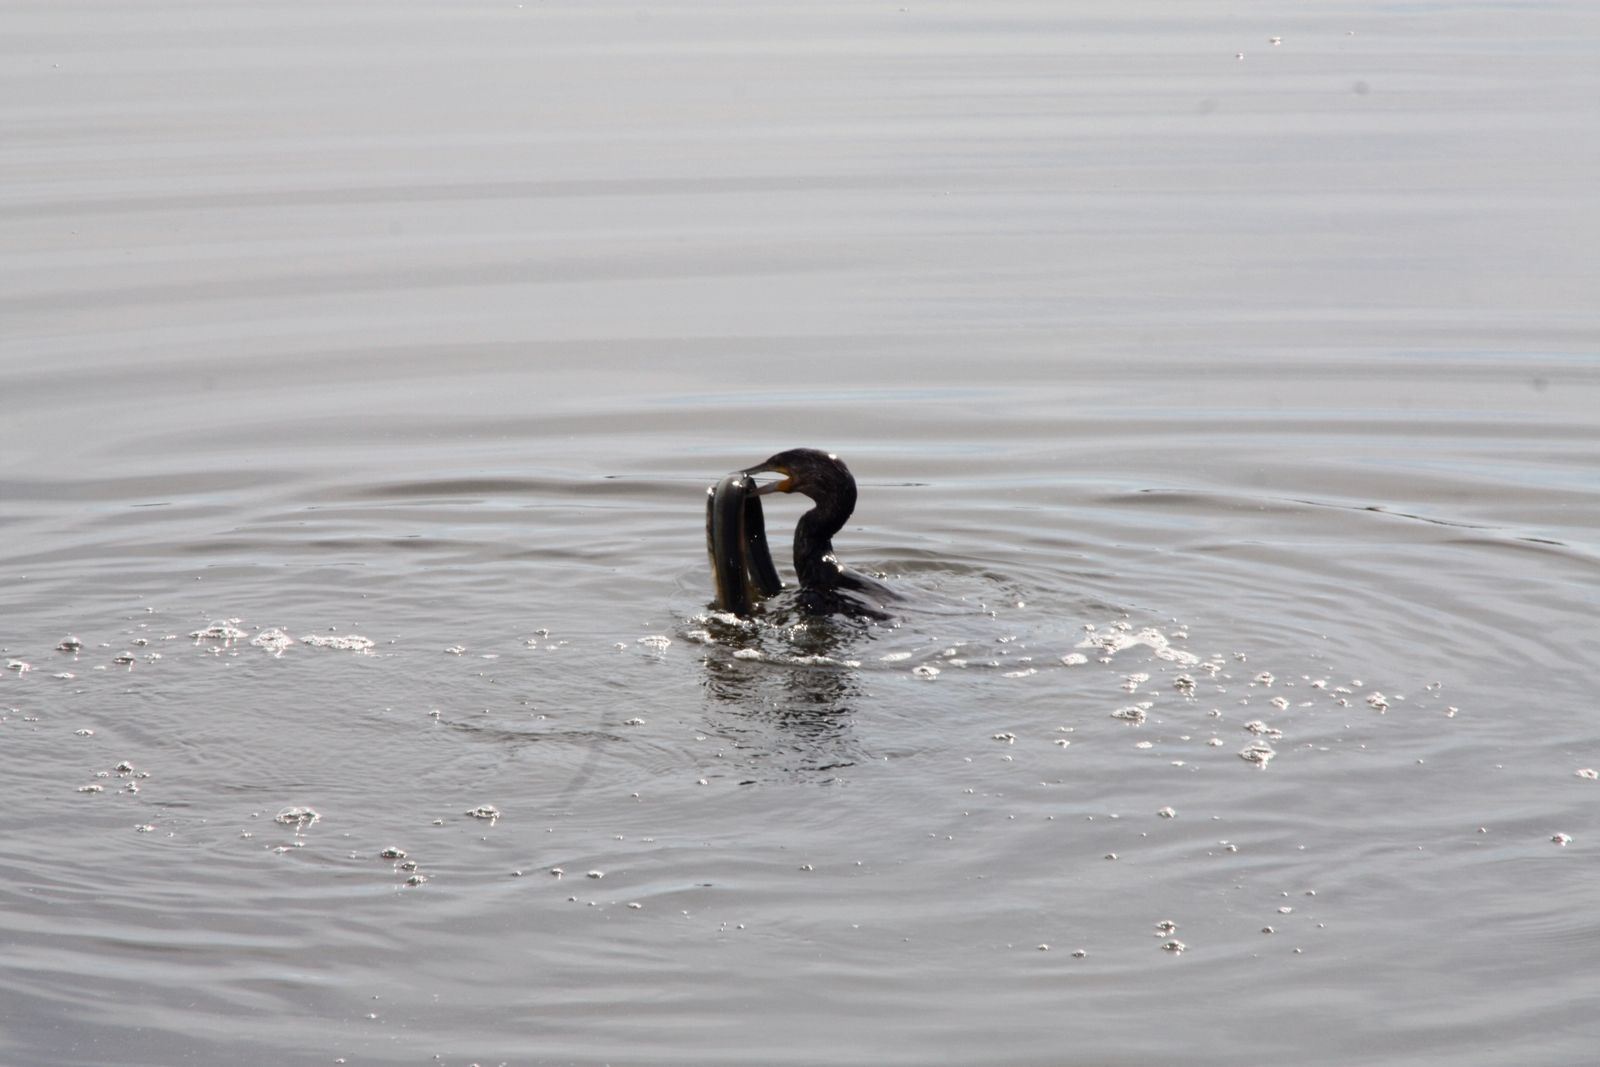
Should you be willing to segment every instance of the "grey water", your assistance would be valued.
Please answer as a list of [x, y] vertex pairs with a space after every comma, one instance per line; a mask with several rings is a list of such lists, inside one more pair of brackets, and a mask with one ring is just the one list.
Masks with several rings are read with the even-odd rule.
[[[1499, 1064], [1587, 1063], [1599, 1038], [1597, 616], [1600, 611], [1600, 15], [1589, 3], [919, 2], [86, 3], [58, 0], [0, 7], [0, 1062], [12, 1064]], [[837, 451], [854, 469], [862, 499], [836, 550], [903, 594], [892, 626], [716, 616], [703, 546], [705, 486], [794, 445]], [[763, 497], [779, 565], [803, 500]]]

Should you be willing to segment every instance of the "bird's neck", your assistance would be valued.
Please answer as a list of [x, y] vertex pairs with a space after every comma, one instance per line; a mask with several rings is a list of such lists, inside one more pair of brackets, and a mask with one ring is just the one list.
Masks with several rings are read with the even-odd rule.
[[832, 589], [839, 584], [840, 566], [834, 557], [831, 539], [844, 525], [853, 511], [856, 493], [851, 485], [847, 491], [832, 499], [819, 503], [803, 515], [797, 524], [794, 545], [794, 560], [798, 579], [802, 588]]

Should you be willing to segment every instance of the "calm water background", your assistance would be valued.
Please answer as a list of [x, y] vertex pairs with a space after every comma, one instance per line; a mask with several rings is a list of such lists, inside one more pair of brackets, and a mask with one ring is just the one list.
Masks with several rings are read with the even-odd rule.
[[[1594, 693], [1600, 582], [1600, 211], [1600, 17], [1591, 3], [1166, 3], [79, 3], [56, 0], [0, 8], [0, 647], [0, 1061], [16, 1064], [1238, 1064], [1573, 1064], [1600, 1042], [1596, 903], [1600, 745]], [[906, 590], [898, 628], [735, 626], [705, 616], [704, 485], [795, 444], [839, 451], [864, 486], [838, 551]], [[769, 497], [768, 523], [781, 540], [801, 504]], [[301, 641], [358, 634], [367, 652]], [[1239, 754], [1260, 741], [1276, 753], [1262, 769]]]

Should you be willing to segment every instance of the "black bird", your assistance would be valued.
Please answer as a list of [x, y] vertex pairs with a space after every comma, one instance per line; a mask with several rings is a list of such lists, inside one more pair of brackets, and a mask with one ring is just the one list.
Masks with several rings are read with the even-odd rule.
[[845, 568], [835, 557], [831, 538], [840, 531], [856, 507], [857, 491], [855, 480], [847, 466], [833, 454], [803, 447], [778, 453], [762, 463], [739, 473], [746, 475], [774, 473], [782, 476], [780, 480], [756, 487], [755, 496], [778, 492], [803, 494], [816, 504], [800, 518], [794, 536], [794, 564], [801, 588], [795, 600], [804, 612], [819, 615], [840, 614], [860, 618], [889, 619], [883, 605], [896, 597], [885, 585]]

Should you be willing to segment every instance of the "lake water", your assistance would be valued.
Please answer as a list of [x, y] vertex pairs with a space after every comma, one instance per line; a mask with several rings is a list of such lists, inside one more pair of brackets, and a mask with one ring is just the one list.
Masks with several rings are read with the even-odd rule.
[[[1600, 14], [1591, 3], [945, 2], [45, 3], [0, 9], [0, 809], [0, 1061], [15, 1064], [1316, 1064], [1497, 1065], [1586, 1063], [1600, 1037], [1596, 644], [1600, 606]], [[794, 445], [838, 451], [861, 481], [861, 504], [835, 546], [906, 594], [893, 627], [708, 617], [703, 491], [721, 475]], [[774, 545], [785, 542], [803, 501], [764, 497]]]

